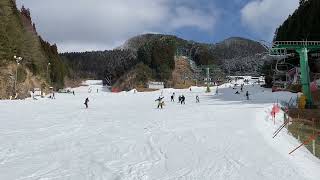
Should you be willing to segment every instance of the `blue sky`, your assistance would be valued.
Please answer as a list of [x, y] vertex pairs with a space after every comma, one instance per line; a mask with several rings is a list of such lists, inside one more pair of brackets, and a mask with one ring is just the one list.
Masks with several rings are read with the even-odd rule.
[[174, 34], [185, 39], [210, 43], [215, 43], [234, 36], [248, 38], [256, 40], [262, 40], [271, 41], [275, 30], [298, 6], [298, 0], [67, 0], [40, 0], [17, 0], [18, 7], [23, 4], [28, 8], [30, 8], [33, 19], [36, 24], [38, 32], [46, 39], [52, 43], [57, 43], [60, 52], [73, 51], [101, 50], [110, 49], [120, 46], [124, 41], [133, 36], [140, 34], [153, 32], [154, 33]]
[[[184, 38], [189, 39], [193, 39], [197, 41], [206, 42], [218, 42], [223, 40], [227, 38], [236, 36], [249, 38], [252, 39], [258, 39], [263, 38], [269, 41], [268, 37], [260, 37], [258, 36], [247, 28], [241, 23], [241, 14], [240, 9], [244, 7], [251, 0], [242, 0], [234, 1], [226, 0], [224, 1], [214, 1], [214, 8], [217, 12], [218, 19], [217, 20], [216, 25], [212, 32], [208, 32], [202, 31], [196, 28], [183, 28], [175, 31], [174, 33]], [[213, 2], [209, 0], [199, 0], [200, 4], [205, 7], [208, 3]]]
[[[264, 40], [270, 42], [272, 41], [273, 34], [275, 30], [298, 6], [298, 0], [237, 0], [218, 0], [214, 1], [206, 0], [198, 0], [199, 3], [198, 6], [208, 7], [206, 6], [211, 3], [217, 13], [217, 21], [215, 26], [212, 32], [208, 32], [202, 31], [197, 28], [185, 28], [179, 29], [174, 32], [173, 33], [187, 39], [191, 39], [202, 42], [217, 42], [221, 41], [230, 37], [242, 37], [251, 39], [256, 40]], [[249, 24], [246, 23], [245, 16], [244, 8], [248, 8], [248, 12], [250, 8], [257, 10], [256, 14], [252, 13], [251, 16], [261, 20], [261, 23], [269, 23], [269, 27], [262, 26], [261, 29], [253, 27], [255, 22], [248, 22]]]

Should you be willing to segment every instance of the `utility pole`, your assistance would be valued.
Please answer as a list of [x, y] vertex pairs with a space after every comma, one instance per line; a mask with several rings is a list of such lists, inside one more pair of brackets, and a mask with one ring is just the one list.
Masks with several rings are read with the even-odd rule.
[[17, 65], [16, 70], [15, 80], [14, 87], [14, 91], [16, 95], [17, 86], [17, 82], [18, 72], [18, 66], [20, 65], [20, 61], [22, 61], [22, 57], [20, 57], [14, 56], [14, 58], [16, 61]]
[[49, 71], [49, 68], [51, 64], [50, 61], [47, 65], [47, 77], [50, 84], [51, 82]]
[[209, 81], [210, 77], [210, 68], [208, 67], [206, 68], [207, 78], [207, 88], [206, 92], [210, 92], [210, 84], [209, 86], [210, 79]]

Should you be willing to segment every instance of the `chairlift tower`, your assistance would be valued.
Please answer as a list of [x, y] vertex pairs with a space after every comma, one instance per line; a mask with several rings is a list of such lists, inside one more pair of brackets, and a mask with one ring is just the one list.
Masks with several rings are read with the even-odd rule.
[[293, 50], [297, 52], [299, 54], [300, 58], [301, 79], [301, 82], [304, 95], [307, 97], [307, 106], [310, 107], [313, 105], [313, 101], [311, 92], [310, 83], [310, 70], [308, 62], [308, 52], [316, 50], [320, 50], [320, 41], [275, 41], [272, 46], [270, 50], [270, 55], [273, 56], [288, 56], [287, 51], [289, 50]]

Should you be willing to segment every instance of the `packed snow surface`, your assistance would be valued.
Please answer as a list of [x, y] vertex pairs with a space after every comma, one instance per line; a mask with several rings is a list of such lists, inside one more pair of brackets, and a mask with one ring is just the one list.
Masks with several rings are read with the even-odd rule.
[[[285, 92], [272, 93], [266, 89], [251, 85], [245, 86], [244, 92], [229, 87], [229, 84], [220, 86], [216, 95], [216, 87], [212, 87], [212, 93], [205, 93], [206, 88], [194, 87], [184, 90], [166, 89], [147, 93], [132, 91], [128, 92], [114, 93], [107, 92], [101, 85], [100, 81], [88, 81], [87, 85], [74, 89], [75, 94], [56, 94], [56, 99], [44, 98], [37, 100], [0, 101], [0, 180], [7, 180], [185, 180], [320, 180], [320, 161], [303, 147], [291, 155], [287, 154], [298, 145], [298, 141], [285, 131], [281, 132], [277, 138], [272, 139], [272, 134], [282, 122], [282, 113], [278, 114], [275, 126], [270, 116], [271, 107], [274, 103], [288, 100], [297, 95]], [[155, 100], [162, 94], [165, 98], [165, 109], [157, 109]], [[182, 94], [186, 95], [186, 104], [182, 105], [177, 103], [177, 97]], [[90, 100], [88, 110], [83, 104], [86, 97]], [[175, 91], [175, 102], [170, 102], [170, 96]], [[248, 90], [250, 95], [250, 100], [246, 100], [245, 94]], [[196, 103], [195, 95], [200, 96], [200, 103]], [[235, 94], [237, 90], [242, 94]]]

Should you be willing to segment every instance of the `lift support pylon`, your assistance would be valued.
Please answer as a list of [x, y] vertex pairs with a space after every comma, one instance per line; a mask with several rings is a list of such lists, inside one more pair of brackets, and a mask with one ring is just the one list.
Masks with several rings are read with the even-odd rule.
[[311, 92], [310, 83], [310, 70], [308, 60], [308, 52], [316, 50], [320, 50], [320, 41], [275, 41], [272, 46], [271, 50], [270, 51], [270, 55], [275, 54], [278, 52], [286, 52], [289, 50], [293, 50], [297, 52], [299, 54], [300, 60], [301, 77], [302, 89], [304, 94], [307, 98], [307, 106], [310, 107], [313, 105], [313, 100]]

